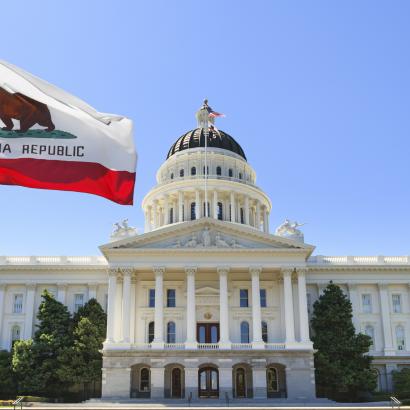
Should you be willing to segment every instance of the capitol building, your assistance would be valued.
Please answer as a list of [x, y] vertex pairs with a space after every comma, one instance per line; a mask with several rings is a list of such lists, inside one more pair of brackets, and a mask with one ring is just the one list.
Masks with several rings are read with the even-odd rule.
[[296, 223], [287, 220], [275, 230], [270, 229], [271, 200], [257, 184], [256, 174], [239, 143], [227, 133], [206, 124], [199, 110], [197, 114], [198, 126], [179, 137], [171, 147], [156, 176], [157, 183], [143, 199], [142, 207], [145, 217], [145, 232], [139, 234], [125, 222], [118, 224], [108, 243], [100, 246], [101, 256], [0, 256], [0, 348], [9, 350], [14, 340], [32, 338], [35, 328], [42, 290], [47, 289], [73, 313], [90, 298], [96, 298], [108, 313], [107, 335], [103, 349], [102, 398], [176, 398], [248, 398], [302, 400], [311, 401], [315, 398], [314, 351], [310, 336], [309, 319], [315, 302], [330, 280], [341, 287], [352, 303], [355, 329], [372, 337], [373, 367], [378, 376], [378, 390], [392, 390], [392, 371], [410, 366], [410, 256], [314, 256], [315, 245], [305, 243], [301, 227]]

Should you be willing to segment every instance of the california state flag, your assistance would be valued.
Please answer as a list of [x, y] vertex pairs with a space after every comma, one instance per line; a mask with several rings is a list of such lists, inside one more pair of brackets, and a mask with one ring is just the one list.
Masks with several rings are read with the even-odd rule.
[[83, 192], [99, 195], [123, 205], [132, 205], [135, 177], [136, 159], [131, 120], [121, 116], [99, 113], [81, 100], [50, 84], [8, 63], [0, 61], [0, 184], [25, 186], [25, 187]]

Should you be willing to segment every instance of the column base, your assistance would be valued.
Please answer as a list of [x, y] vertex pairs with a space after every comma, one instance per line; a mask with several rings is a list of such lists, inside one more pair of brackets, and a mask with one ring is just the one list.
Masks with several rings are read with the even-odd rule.
[[220, 341], [219, 344], [219, 350], [231, 350], [232, 346], [232, 343], [229, 341]]
[[253, 341], [252, 344], [252, 349], [264, 350], [265, 348], [265, 342], [261, 341]]
[[305, 341], [301, 341], [299, 344], [299, 349], [308, 350], [313, 350], [313, 342], [309, 340]]
[[188, 350], [197, 349], [198, 347], [198, 343], [195, 341], [186, 341], [185, 344], [185, 349], [190, 349]]
[[300, 348], [300, 344], [298, 342], [294, 341], [286, 341], [285, 344], [285, 348], [288, 350], [296, 350]]
[[120, 342], [111, 341], [105, 340], [107, 341], [103, 342], [103, 350], [115, 350], [130, 349], [130, 345], [129, 343], [125, 345], [124, 343]]
[[165, 344], [163, 341], [153, 341], [151, 344], [151, 349], [154, 350], [164, 350]]

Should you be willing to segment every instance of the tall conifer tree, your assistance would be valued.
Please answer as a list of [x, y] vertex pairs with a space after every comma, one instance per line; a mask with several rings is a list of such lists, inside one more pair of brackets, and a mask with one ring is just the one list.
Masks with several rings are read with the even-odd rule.
[[311, 322], [313, 333], [314, 348], [318, 350], [315, 354], [316, 382], [319, 392], [332, 399], [345, 398], [353, 400], [357, 399], [359, 392], [372, 391], [376, 386], [376, 380], [375, 375], [370, 366], [372, 358], [367, 353], [371, 345], [371, 337], [360, 333], [356, 334], [352, 319], [352, 307], [350, 302], [339, 287], [330, 282], [319, 299], [315, 303]]

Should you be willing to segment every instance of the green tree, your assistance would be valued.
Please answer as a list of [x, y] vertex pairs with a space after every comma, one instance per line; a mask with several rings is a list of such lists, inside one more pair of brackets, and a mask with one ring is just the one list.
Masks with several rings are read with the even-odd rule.
[[315, 355], [316, 382], [319, 392], [332, 399], [345, 398], [352, 400], [358, 399], [359, 393], [373, 391], [376, 386], [376, 376], [370, 367], [372, 356], [366, 355], [371, 345], [371, 337], [360, 333], [356, 335], [352, 319], [352, 308], [349, 300], [339, 287], [330, 282], [324, 292], [315, 303], [311, 322], [313, 334], [314, 349], [318, 349]]
[[4, 351], [0, 351], [0, 397], [5, 399], [13, 396], [16, 392], [17, 388], [16, 383], [12, 369], [12, 356], [10, 352]]
[[37, 317], [39, 320], [39, 324], [33, 340], [23, 341], [16, 343], [13, 356], [13, 368], [18, 376], [19, 384], [19, 390], [26, 393], [43, 394], [52, 397], [60, 395], [64, 390], [64, 385], [58, 376], [58, 367], [59, 363], [57, 359], [61, 352], [72, 344], [72, 324], [70, 314], [66, 306], [56, 300], [46, 289], [42, 294], [42, 299]]
[[396, 371], [392, 372], [394, 388], [395, 393], [401, 398], [410, 398], [410, 368], [404, 368], [400, 370], [402, 371]]
[[99, 303], [94, 299], [90, 299], [74, 316], [73, 345], [65, 349], [59, 358], [60, 364], [58, 374], [62, 381], [72, 385], [77, 384], [82, 384], [85, 398], [88, 398], [91, 393], [95, 390], [95, 385], [101, 381], [102, 356], [100, 352], [106, 333], [106, 315]]

